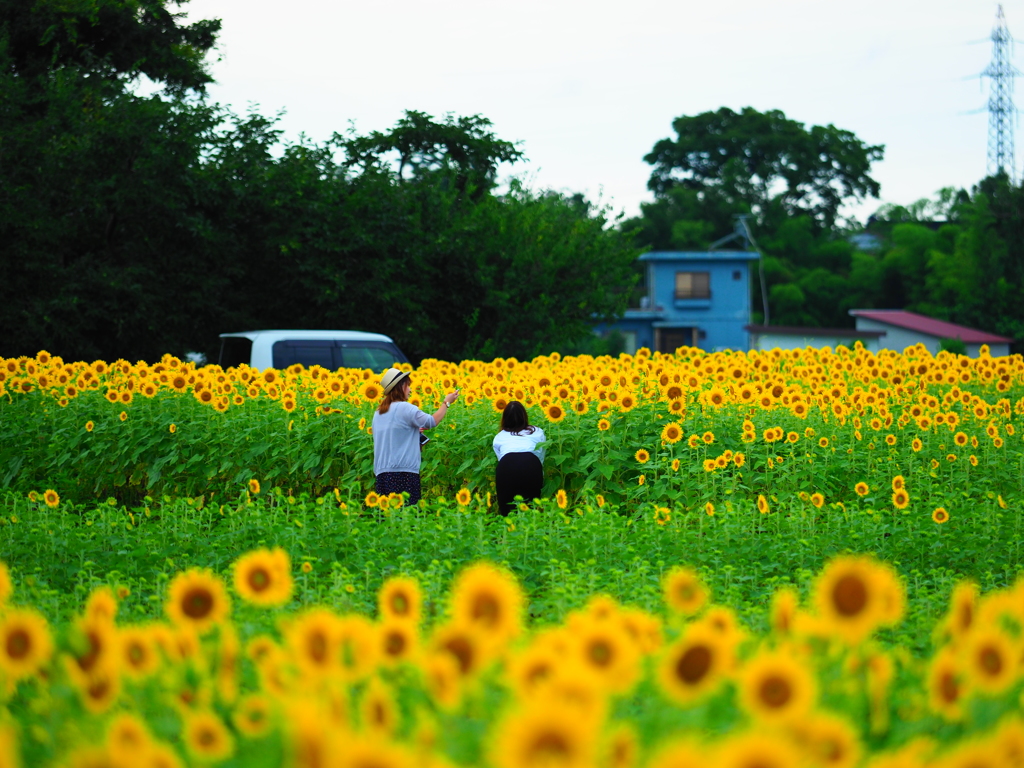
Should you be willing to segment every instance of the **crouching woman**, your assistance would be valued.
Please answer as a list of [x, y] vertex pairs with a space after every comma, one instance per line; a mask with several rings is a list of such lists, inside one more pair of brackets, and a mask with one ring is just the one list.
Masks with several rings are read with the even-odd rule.
[[502, 412], [501, 429], [493, 440], [493, 447], [498, 460], [495, 479], [500, 514], [505, 516], [514, 509], [514, 499], [517, 495], [528, 501], [540, 498], [544, 482], [543, 471], [544, 448], [540, 445], [546, 440], [543, 430], [529, 424], [527, 412], [523, 404], [517, 401], [510, 401]]

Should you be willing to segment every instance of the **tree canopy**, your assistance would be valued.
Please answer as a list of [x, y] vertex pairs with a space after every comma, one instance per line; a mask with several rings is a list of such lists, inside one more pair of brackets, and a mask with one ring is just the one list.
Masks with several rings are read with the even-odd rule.
[[[587, 336], [591, 322], [621, 313], [637, 250], [606, 212], [571, 196], [499, 184], [499, 172], [523, 157], [517, 145], [497, 137], [483, 115], [434, 117], [409, 110], [390, 131], [336, 134], [324, 143], [283, 141], [276, 120], [254, 112], [241, 117], [207, 101], [201, 91], [210, 80], [202, 59], [215, 43], [218, 20], [184, 25], [167, 0], [98, 0], [82, 3], [0, 1], [0, 347], [5, 355], [34, 353], [41, 349], [70, 358], [149, 359], [196, 350], [215, 356], [219, 333], [270, 327], [362, 329], [389, 333], [410, 356], [533, 355]], [[166, 86], [163, 93], [142, 97], [133, 88], [141, 74]]]
[[643, 205], [643, 235], [654, 248], [700, 248], [732, 229], [731, 217], [739, 213], [753, 214], [759, 224], [772, 230], [787, 218], [805, 216], [821, 231], [835, 227], [843, 203], [879, 195], [879, 185], [869, 174], [872, 162], [882, 159], [884, 147], [867, 145], [852, 133], [832, 125], [807, 127], [775, 109], [763, 113], [747, 106], [738, 113], [724, 106], [717, 111], [678, 117], [672, 124], [677, 137], [659, 140], [643, 159], [654, 167], [647, 187], [654, 193], [655, 202]]
[[174, 90], [202, 91], [212, 80], [203, 61], [214, 44], [221, 25], [220, 20], [201, 20], [189, 25], [181, 25], [184, 14], [172, 12], [169, 6], [182, 4], [188, 0], [93, 0], [83, 2], [0, 0], [0, 51], [3, 71], [19, 76], [32, 88], [47, 90], [54, 79], [67, 72], [92, 77], [94, 83], [112, 84], [135, 79], [143, 75]]

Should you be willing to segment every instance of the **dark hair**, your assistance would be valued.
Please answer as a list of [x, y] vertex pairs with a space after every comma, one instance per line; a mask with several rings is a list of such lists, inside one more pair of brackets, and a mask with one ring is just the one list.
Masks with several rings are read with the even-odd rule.
[[389, 391], [380, 405], [378, 411], [381, 415], [387, 413], [392, 403], [399, 401], [406, 401], [405, 390], [405, 385], [411, 382], [411, 376], [406, 375]]
[[505, 407], [502, 414], [501, 425], [502, 430], [517, 435], [523, 432], [527, 434], [531, 434], [535, 431], [535, 427], [529, 425], [528, 416], [526, 409], [520, 401], [510, 401]]

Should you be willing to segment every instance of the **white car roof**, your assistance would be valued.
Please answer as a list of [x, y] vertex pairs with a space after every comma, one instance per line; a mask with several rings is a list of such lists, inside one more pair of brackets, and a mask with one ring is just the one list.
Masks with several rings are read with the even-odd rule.
[[373, 341], [394, 342], [391, 338], [383, 334], [348, 330], [260, 330], [232, 333], [219, 334], [220, 338], [235, 337], [242, 337], [254, 341], [259, 338], [273, 343], [279, 340], [330, 340]]

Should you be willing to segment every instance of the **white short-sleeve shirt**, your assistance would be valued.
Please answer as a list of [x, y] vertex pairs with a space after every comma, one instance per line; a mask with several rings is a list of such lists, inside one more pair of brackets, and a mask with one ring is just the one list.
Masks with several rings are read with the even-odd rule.
[[544, 448], [539, 445], [546, 440], [543, 429], [533, 426], [533, 432], [529, 433], [525, 430], [517, 434], [503, 430], [496, 435], [493, 441], [493, 447], [498, 460], [508, 453], [526, 452], [533, 453], [543, 464], [544, 456]]

